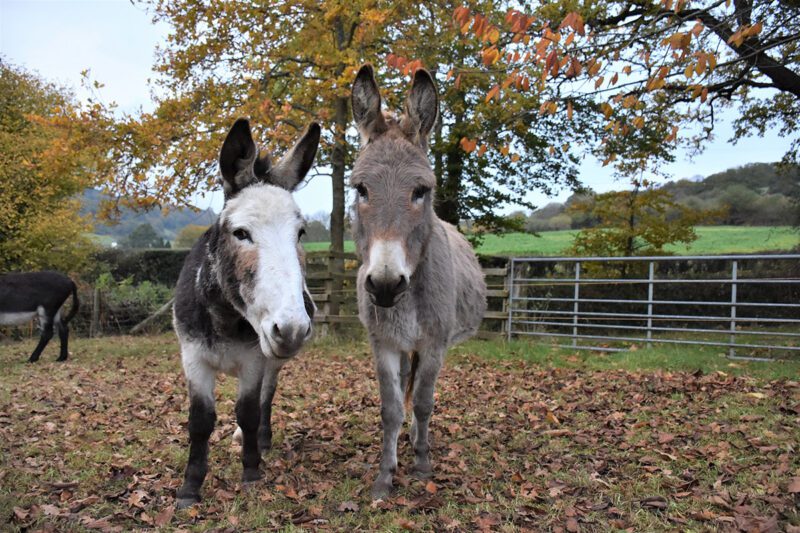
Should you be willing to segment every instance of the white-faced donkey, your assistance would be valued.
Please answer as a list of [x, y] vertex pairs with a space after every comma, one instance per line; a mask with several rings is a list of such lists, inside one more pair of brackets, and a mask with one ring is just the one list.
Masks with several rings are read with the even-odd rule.
[[269, 156], [261, 157], [252, 138], [248, 121], [241, 118], [233, 125], [222, 147], [219, 162], [225, 202], [218, 220], [196, 243], [186, 259], [177, 284], [174, 308], [174, 324], [181, 347], [182, 361], [190, 396], [189, 428], [190, 452], [183, 485], [177, 492], [177, 507], [185, 507], [200, 501], [200, 489], [207, 472], [208, 442], [216, 421], [214, 391], [217, 372], [224, 372], [239, 377], [238, 397], [235, 409], [237, 423], [242, 432], [243, 482], [260, 480], [261, 452], [271, 447], [271, 407], [280, 368], [296, 354], [311, 334], [314, 305], [304, 281], [304, 253], [299, 240], [303, 232], [303, 219], [291, 193], [302, 180], [313, 164], [320, 136], [320, 126], [313, 124], [293, 148], [272, 167]]
[[424, 478], [432, 474], [428, 428], [433, 408], [435, 383], [448, 347], [474, 334], [481, 322], [486, 306], [486, 286], [478, 261], [471, 247], [455, 227], [440, 220], [434, 213], [434, 193], [436, 182], [427, 154], [428, 137], [438, 117], [438, 97], [433, 79], [425, 69], [416, 71], [403, 116], [396, 118], [382, 114], [379, 90], [371, 67], [365, 66], [359, 71], [352, 90], [353, 115], [361, 136], [362, 148], [354, 165], [351, 181], [357, 192], [354, 208], [354, 240], [363, 262], [358, 274], [357, 289], [360, 320], [367, 329], [375, 359], [380, 390], [383, 431], [382, 455], [378, 475], [372, 487], [372, 498], [379, 499], [389, 496], [397, 463], [397, 441], [404, 418], [404, 399], [413, 406], [410, 435], [415, 457], [412, 473]]

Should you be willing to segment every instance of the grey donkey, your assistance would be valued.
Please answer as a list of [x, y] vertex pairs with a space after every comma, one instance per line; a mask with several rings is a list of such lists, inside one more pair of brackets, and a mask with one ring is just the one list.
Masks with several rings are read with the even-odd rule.
[[190, 396], [189, 424], [190, 448], [184, 483], [177, 493], [177, 507], [182, 508], [200, 501], [200, 489], [207, 472], [208, 442], [216, 421], [214, 389], [217, 372], [224, 372], [239, 377], [239, 392], [235, 410], [242, 437], [243, 482], [260, 480], [260, 453], [271, 446], [271, 406], [281, 367], [296, 354], [311, 334], [314, 305], [304, 281], [304, 254], [300, 239], [303, 233], [303, 218], [291, 194], [312, 166], [320, 137], [320, 126], [313, 124], [292, 150], [273, 166], [268, 156], [261, 157], [252, 138], [248, 121], [240, 118], [232, 127], [222, 147], [219, 162], [225, 197], [224, 206], [217, 221], [195, 244], [184, 263], [175, 293], [174, 324], [181, 347], [182, 361]]
[[352, 91], [352, 107], [362, 146], [352, 171], [351, 184], [357, 191], [354, 207], [354, 235], [357, 250], [363, 262], [358, 274], [357, 289], [360, 320], [367, 329], [375, 360], [380, 389], [383, 442], [379, 472], [372, 486], [372, 498], [381, 499], [390, 495], [397, 464], [397, 441], [405, 416], [404, 400], [413, 406], [410, 435], [415, 457], [412, 473], [421, 478], [431, 477], [429, 423], [434, 405], [434, 387], [448, 347], [473, 335], [479, 326], [486, 307], [486, 285], [477, 259], [469, 243], [455, 227], [439, 219], [434, 212], [434, 193], [436, 182], [427, 154], [428, 138], [438, 116], [438, 96], [434, 81], [426, 70], [416, 70], [402, 117], [396, 118], [382, 113], [380, 93], [371, 67], [366, 64], [358, 72]]

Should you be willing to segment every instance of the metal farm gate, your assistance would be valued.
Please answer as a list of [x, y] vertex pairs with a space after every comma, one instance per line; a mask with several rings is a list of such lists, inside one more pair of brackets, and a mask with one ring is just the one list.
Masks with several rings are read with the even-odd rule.
[[547, 338], [570, 348], [612, 351], [628, 349], [632, 345], [650, 345], [654, 343], [704, 345], [727, 349], [729, 357], [736, 357], [736, 350], [746, 353], [748, 359], [764, 359], [777, 354], [800, 353], [800, 254], [778, 255], [738, 255], [714, 256], [510, 258], [507, 335]]

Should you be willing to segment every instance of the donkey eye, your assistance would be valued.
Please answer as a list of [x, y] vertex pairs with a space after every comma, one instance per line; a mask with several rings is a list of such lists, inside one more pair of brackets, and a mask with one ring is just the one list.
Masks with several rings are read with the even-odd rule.
[[249, 232], [242, 228], [238, 228], [240, 229], [236, 229], [233, 233], [234, 237], [241, 241], [248, 241], [252, 242], [251, 236]]
[[418, 202], [424, 198], [427, 193], [431, 190], [430, 187], [422, 186], [418, 186], [420, 187], [415, 188], [412, 194], [412, 202]]
[[361, 200], [367, 201], [368, 199], [368, 192], [366, 188], [363, 184], [359, 184], [357, 185], [356, 186], [356, 190]]

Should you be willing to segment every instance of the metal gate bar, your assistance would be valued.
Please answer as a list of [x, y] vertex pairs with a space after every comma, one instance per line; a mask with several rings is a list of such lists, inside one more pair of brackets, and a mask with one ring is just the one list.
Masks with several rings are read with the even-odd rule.
[[[507, 333], [510, 340], [514, 335], [571, 339], [570, 348], [618, 351], [626, 347], [598, 346], [596, 341], [684, 344], [727, 347], [729, 357], [736, 357], [736, 349], [780, 351], [795, 353], [800, 351], [800, 277], [794, 265], [800, 264], [800, 254], [763, 255], [762, 254], [714, 256], [578, 257], [514, 258], [510, 259]], [[656, 287], [662, 287], [662, 291], [687, 291], [680, 286], [716, 286], [730, 294], [730, 299], [688, 298], [665, 299], [663, 294], [656, 294]], [[721, 265], [718, 278], [710, 278], [706, 269], [700, 270], [704, 278], [692, 278], [680, 273], [668, 272], [657, 275], [659, 265], [688, 261], [690, 271], [693, 265], [711, 261]], [[586, 265], [615, 266], [624, 263], [639, 263], [648, 277], [618, 278], [603, 275], [594, 278]], [[705, 334], [709, 336], [729, 335], [728, 342], [691, 338], [660, 338], [664, 334]], [[626, 286], [626, 293], [647, 291], [629, 299], [602, 295], [604, 285], [610, 290], [615, 286]], [[669, 311], [669, 307], [683, 307], [721, 307], [726, 312], [711, 315], [688, 308], [684, 314]], [[719, 328], [693, 327], [685, 323], [719, 323]], [[642, 305], [642, 313], [623, 308], [619, 313], [614, 307]], [[533, 272], [541, 272], [543, 268], [554, 272], [552, 277], [531, 276]], [[778, 262], [788, 265], [787, 269], [770, 274]], [[639, 322], [635, 325], [603, 323], [616, 320]], [[741, 316], [740, 309], [750, 309], [749, 313], [768, 316]], [[644, 333], [641, 338], [627, 335], [619, 330]], [[741, 342], [746, 336], [756, 337], [755, 342]], [[748, 261], [770, 262], [749, 267]], [[586, 334], [585, 329], [601, 330], [596, 334]], [[575, 273], [572, 278], [562, 275], [571, 270]], [[589, 287], [592, 294], [585, 294], [581, 287]], [[582, 344], [580, 340], [595, 341], [593, 345]], [[572, 297], [562, 294], [571, 287]], [[706, 293], [714, 294], [716, 289], [707, 289]], [[540, 295], [543, 290], [556, 294]], [[572, 332], [565, 332], [560, 328], [570, 328]]]

